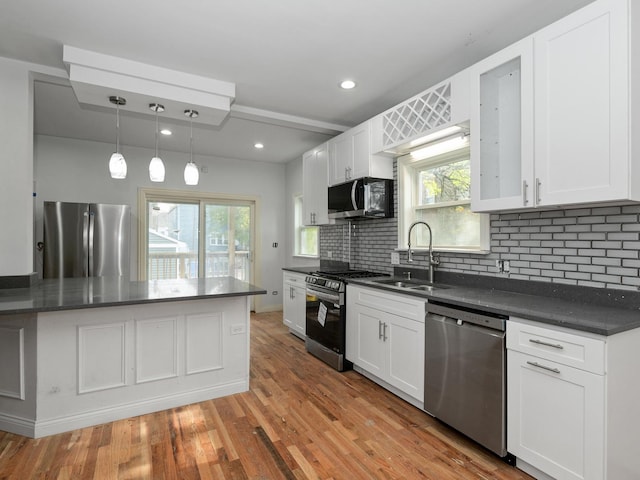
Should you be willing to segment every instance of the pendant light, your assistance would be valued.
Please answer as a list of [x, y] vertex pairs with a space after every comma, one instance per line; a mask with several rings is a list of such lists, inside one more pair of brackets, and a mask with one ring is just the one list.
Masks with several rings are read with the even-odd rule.
[[126, 178], [127, 172], [127, 165], [124, 156], [120, 153], [119, 138], [119, 107], [122, 105], [126, 105], [126, 99], [118, 96], [110, 96], [109, 100], [111, 103], [116, 105], [116, 151], [111, 156], [109, 163], [109, 169], [111, 177], [115, 179], [122, 179]]
[[151, 160], [149, 167], [149, 174], [151, 182], [164, 182], [165, 174], [165, 169], [164, 164], [158, 153], [158, 137], [159, 133], [158, 122], [158, 113], [162, 112], [165, 110], [163, 105], [155, 103], [149, 105], [150, 109], [155, 112], [156, 116], [155, 143], [155, 156]]
[[192, 109], [184, 110], [184, 115], [190, 118], [190, 143], [189, 141], [190, 152], [189, 161], [186, 165], [184, 171], [184, 180], [186, 185], [198, 185], [199, 179], [199, 170], [197, 166], [193, 161], [193, 150], [192, 146], [193, 140], [193, 118], [198, 118], [198, 112]]

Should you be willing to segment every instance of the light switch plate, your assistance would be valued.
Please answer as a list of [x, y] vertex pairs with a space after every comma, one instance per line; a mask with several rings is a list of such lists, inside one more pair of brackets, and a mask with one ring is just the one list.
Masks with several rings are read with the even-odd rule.
[[400, 259], [399, 252], [391, 252], [391, 264], [393, 265], [397, 265], [400, 263]]

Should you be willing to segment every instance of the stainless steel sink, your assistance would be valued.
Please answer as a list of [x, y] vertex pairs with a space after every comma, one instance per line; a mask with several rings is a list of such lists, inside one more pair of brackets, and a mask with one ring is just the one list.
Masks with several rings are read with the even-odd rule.
[[410, 289], [430, 292], [434, 290], [441, 289], [446, 289], [450, 287], [448, 287], [443, 285], [439, 285], [430, 284], [426, 285], [420, 285], [409, 287]]
[[449, 287], [443, 285], [439, 285], [428, 283], [421, 281], [402, 280], [388, 279], [382, 280], [374, 280], [371, 282], [381, 284], [404, 289], [408, 289], [421, 291], [430, 292], [437, 289], [445, 289]]
[[414, 287], [419, 285], [420, 284], [408, 281], [402, 281], [387, 279], [383, 280], [375, 280], [372, 282], [376, 283], [403, 288], [409, 288]]

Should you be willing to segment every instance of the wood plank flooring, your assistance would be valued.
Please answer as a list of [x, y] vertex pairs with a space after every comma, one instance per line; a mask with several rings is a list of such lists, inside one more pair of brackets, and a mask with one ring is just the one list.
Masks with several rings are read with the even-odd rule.
[[282, 312], [252, 315], [251, 330], [251, 388], [249, 392], [35, 440], [0, 432], [0, 479], [98, 479], [270, 479], [333, 479], [337, 480], [404, 479], [462, 480], [479, 479], [521, 480], [532, 478], [510, 466], [459, 434], [354, 372], [338, 373], [305, 352], [303, 343], [282, 326]]

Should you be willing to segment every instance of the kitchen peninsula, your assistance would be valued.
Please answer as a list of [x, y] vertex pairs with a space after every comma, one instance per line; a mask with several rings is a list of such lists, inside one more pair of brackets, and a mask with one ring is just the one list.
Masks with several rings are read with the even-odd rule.
[[184, 280], [128, 281], [117, 278], [93, 277], [42, 281], [33, 287], [0, 290], [0, 430], [36, 438], [245, 391], [249, 388], [249, 329], [250, 297], [267, 293], [262, 288], [229, 277]]

